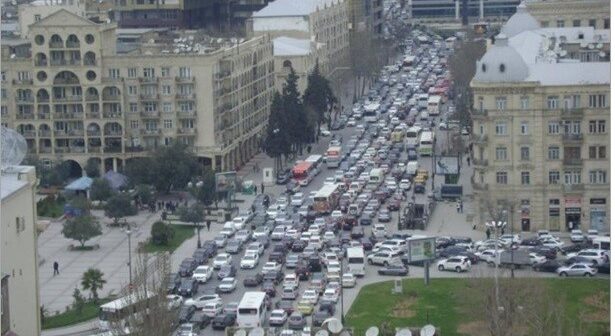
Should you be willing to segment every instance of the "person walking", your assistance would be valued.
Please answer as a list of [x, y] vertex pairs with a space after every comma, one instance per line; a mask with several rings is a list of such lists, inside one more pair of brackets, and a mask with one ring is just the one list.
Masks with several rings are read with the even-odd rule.
[[54, 261], [53, 266], [53, 276], [58, 275], [59, 275], [59, 263], [56, 261]]
[[459, 202], [460, 210], [460, 212], [463, 213], [463, 202], [461, 199]]
[[263, 182], [261, 182], [261, 194], [264, 194], [265, 187]]
[[206, 221], [206, 224], [208, 232], [210, 231], [211, 221]]
[[457, 213], [460, 213], [460, 204], [458, 200], [456, 206]]
[[487, 240], [491, 238], [490, 237], [491, 233], [489, 227], [486, 231], [486, 234]]
[[467, 163], [469, 167], [471, 164], [471, 160], [469, 154], [467, 157]]

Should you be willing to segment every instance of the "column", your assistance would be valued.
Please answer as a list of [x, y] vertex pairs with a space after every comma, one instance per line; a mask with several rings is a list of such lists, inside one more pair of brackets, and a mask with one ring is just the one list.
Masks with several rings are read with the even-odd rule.
[[113, 171], [116, 172], [118, 171], [117, 160], [117, 158], [112, 158]]
[[484, 18], [484, 0], [479, 0], [479, 16], [481, 20]]
[[412, 15], [412, 11], [413, 9], [412, 4], [413, 0], [408, 0], [407, 2], [407, 6], [409, 14], [409, 18], [410, 18], [414, 17]]
[[455, 20], [459, 20], [460, 10], [459, 0], [455, 0]]

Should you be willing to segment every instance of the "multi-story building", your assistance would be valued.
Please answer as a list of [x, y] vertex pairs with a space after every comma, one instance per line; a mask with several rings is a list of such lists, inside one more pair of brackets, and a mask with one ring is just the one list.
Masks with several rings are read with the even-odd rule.
[[274, 52], [274, 56], [275, 60], [274, 65], [276, 88], [277, 92], [282, 92], [283, 87], [292, 67], [298, 77], [297, 84], [299, 92], [304, 92], [307, 87], [307, 78], [314, 68], [319, 55], [319, 51], [325, 50], [321, 46], [317, 48], [309, 39], [297, 39], [284, 36], [273, 38]]
[[529, 13], [541, 24], [541, 27], [577, 27], [590, 26], [597, 29], [610, 29], [610, 0], [526, 0]]
[[[449, 21], [453, 19], [460, 20], [462, 16], [462, 0], [409, 0], [407, 1], [413, 21], [443, 21], [441, 20]], [[467, 0], [467, 15], [470, 21], [484, 20], [489, 21], [497, 19], [506, 19], [515, 13], [515, 9], [519, 4], [520, 0]]]
[[351, 33], [356, 32], [362, 32], [368, 30], [372, 33], [375, 38], [382, 34], [384, 14], [383, 11], [383, 0], [347, 0], [348, 11]]
[[204, 165], [210, 165], [217, 170], [231, 170], [241, 165], [256, 153], [267, 121], [274, 85], [273, 45], [266, 34], [247, 40], [215, 38], [181, 32], [162, 31], [160, 36], [128, 48], [129, 53], [119, 53], [116, 48], [116, 24], [97, 24], [67, 11], [61, 10], [30, 26], [32, 57], [2, 58], [2, 123], [19, 131], [27, 140], [29, 151], [50, 164], [68, 160], [83, 167], [88, 159], [95, 160], [105, 170], [115, 170], [131, 157], [147, 155], [148, 150], [176, 141], [189, 145]]
[[35, 23], [61, 9], [63, 9], [83, 17], [86, 17], [86, 10], [84, 0], [36, 0], [29, 3], [22, 4], [18, 6], [19, 14], [19, 24], [21, 37], [28, 38], [28, 28], [31, 24]]
[[318, 55], [317, 59], [322, 73], [326, 75], [332, 74], [336, 68], [347, 64], [349, 47], [349, 39], [347, 7], [345, 0], [309, 0], [298, 2], [294, 0], [276, 0], [254, 14], [248, 24], [248, 31], [254, 35], [268, 34], [274, 38], [283, 36], [295, 39], [303, 40], [302, 44], [310, 44], [313, 53]]
[[[37, 180], [34, 167], [24, 166], [3, 167], [0, 173], [1, 183], [1, 243], [0, 252], [1, 256], [2, 288], [2, 331], [6, 327], [18, 335], [39, 335], [41, 330], [38, 277], [37, 239], [35, 194]], [[9, 300], [5, 303], [4, 290], [8, 293]], [[4, 311], [6, 304], [9, 311]], [[8, 321], [8, 325], [4, 324]]]
[[605, 50], [610, 48], [609, 31], [590, 27], [570, 28], [538, 28], [539, 24], [526, 10], [524, 4], [502, 29], [495, 42], [477, 64], [476, 74], [471, 83], [474, 95], [473, 120], [473, 174], [474, 200], [477, 211], [476, 224], [480, 225], [493, 218], [493, 209], [503, 206], [508, 220], [515, 231], [533, 231], [540, 229], [563, 231], [572, 228], [610, 230], [610, 186], [609, 130], [610, 120], [610, 62]]

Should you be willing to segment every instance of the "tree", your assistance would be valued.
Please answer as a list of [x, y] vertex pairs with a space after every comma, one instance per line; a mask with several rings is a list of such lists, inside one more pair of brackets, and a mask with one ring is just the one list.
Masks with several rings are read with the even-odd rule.
[[294, 69], [291, 67], [282, 92], [282, 98], [286, 120], [289, 133], [288, 138], [292, 144], [294, 153], [302, 153], [302, 146], [309, 141], [312, 130], [315, 125], [309, 125], [305, 108], [300, 98], [300, 95], [297, 84], [298, 78]]
[[373, 35], [371, 31], [367, 29], [363, 31], [358, 31], [351, 34], [350, 47], [350, 55], [355, 55], [355, 57], [351, 57], [351, 68], [354, 75], [355, 87], [354, 98], [355, 102], [360, 97], [364, 95], [367, 86], [379, 72], [382, 65], [386, 62], [385, 58], [389, 58], [384, 54], [388, 53], [388, 49], [384, 46], [382, 41], [376, 39]]
[[94, 302], [98, 302], [98, 290], [102, 289], [106, 282], [103, 278], [104, 274], [100, 270], [92, 268], [89, 268], [83, 275], [81, 281], [82, 288], [85, 290], [89, 290], [94, 301]]
[[150, 184], [154, 180], [155, 176], [152, 168], [155, 163], [151, 157], [140, 157], [127, 160], [125, 167], [123, 168], [123, 172], [128, 178], [129, 182], [133, 185], [146, 184]]
[[277, 171], [282, 169], [282, 155], [288, 156], [291, 152], [290, 128], [288, 124], [288, 117], [285, 113], [282, 97], [278, 92], [275, 92], [271, 105], [269, 119], [266, 134], [263, 144], [265, 153], [270, 157], [275, 158], [275, 170]]
[[191, 223], [197, 228], [198, 238], [198, 246], [200, 249], [201, 245], [200, 233], [201, 227], [200, 223], [204, 222], [204, 207], [199, 203], [195, 203], [188, 207], [181, 207], [178, 209], [178, 213], [180, 221], [185, 222]]
[[168, 241], [173, 238], [174, 232], [171, 226], [162, 221], [156, 221], [152, 226], [151, 231], [151, 235], [152, 243], [159, 245], [167, 245]]
[[209, 206], [216, 201], [215, 178], [215, 172], [210, 168], [204, 169], [204, 173], [201, 179], [195, 183], [193, 183], [190, 189], [191, 194], [199, 201], [206, 206]]
[[154, 197], [152, 191], [152, 189], [150, 185], [140, 184], [136, 186], [136, 194], [138, 198], [142, 204], [148, 204], [153, 201]]
[[197, 174], [200, 170], [200, 166], [196, 158], [188, 149], [186, 145], [175, 142], [169, 146], [160, 147], [154, 152], [151, 169], [153, 178], [150, 182], [159, 192], [169, 193], [172, 188], [184, 188], [193, 176]]
[[76, 286], [75, 288], [72, 295], [74, 300], [73, 303], [73, 307], [76, 311], [78, 315], [82, 315], [81, 314], [85, 305], [85, 299], [81, 293], [81, 292]]
[[119, 224], [119, 220], [124, 217], [136, 214], [137, 212], [136, 208], [132, 205], [130, 196], [123, 193], [121, 193], [109, 198], [105, 206], [105, 214], [106, 216], [114, 219], [114, 224], [117, 225]]
[[97, 178], [93, 180], [93, 182], [90, 191], [90, 197], [92, 200], [105, 201], [111, 197], [114, 193], [114, 191], [111, 187], [107, 179], [103, 178]]
[[66, 220], [63, 225], [62, 233], [66, 238], [78, 241], [81, 245], [81, 247], [84, 247], [86, 242], [92, 238], [98, 236], [102, 234], [100, 223], [93, 217], [89, 215], [83, 215]]
[[90, 158], [87, 162], [84, 168], [85, 172], [86, 172], [87, 176], [93, 178], [100, 177], [100, 164], [97, 160]]
[[308, 110], [316, 114], [317, 136], [318, 137], [320, 127], [325, 120], [325, 112], [330, 112], [330, 110], [336, 100], [328, 80], [320, 74], [319, 65], [317, 62], [313, 71], [308, 76], [308, 84], [303, 96], [303, 102]]

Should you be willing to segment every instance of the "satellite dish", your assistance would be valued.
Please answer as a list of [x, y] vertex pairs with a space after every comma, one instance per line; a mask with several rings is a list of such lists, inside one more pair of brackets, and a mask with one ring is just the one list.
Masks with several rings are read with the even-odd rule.
[[408, 329], [406, 328], [404, 328], [396, 332], [395, 336], [412, 336], [412, 332]]
[[327, 324], [327, 328], [330, 332], [334, 333], [338, 333], [342, 331], [343, 330], [343, 326], [341, 322], [337, 319], [336, 318], [332, 318], [328, 320]]
[[249, 332], [248, 336], [265, 336], [265, 332], [263, 328], [260, 327], [256, 327]]
[[233, 336], [246, 336], [247, 334], [245, 330], [243, 329], [239, 329], [234, 332]]
[[559, 53], [560, 57], [561, 55], [562, 57], [567, 55], [567, 51], [565, 50], [561, 50]]
[[379, 329], [377, 327], [373, 326], [369, 328], [368, 328], [365, 333], [365, 336], [378, 336], [379, 334]]
[[606, 55], [606, 53], [602, 51], [600, 52], [599, 53], [600, 58], [601, 57], [605, 57]]
[[427, 325], [423, 327], [420, 332], [420, 336], [434, 336], [436, 331], [436, 328], [432, 325]]
[[323, 329], [320, 330], [315, 333], [315, 336], [329, 336], [329, 332], [327, 330]]
[[596, 43], [596, 48], [601, 49], [603, 48], [603, 44], [602, 43], [598, 43], [597, 45]]
[[586, 48], [587, 47], [587, 43], [583, 42], [581, 42], [580, 45], [581, 48]]
[[595, 48], [595, 45], [593, 43], [589, 43], [591, 44], [588, 44], [588, 49], [590, 49], [590, 50]]
[[0, 145], [1, 155], [1, 167], [5, 168], [9, 166], [15, 166], [21, 164], [27, 152], [27, 143], [23, 136], [14, 130], [1, 126], [1, 141]]

